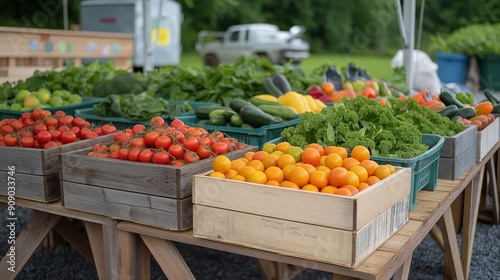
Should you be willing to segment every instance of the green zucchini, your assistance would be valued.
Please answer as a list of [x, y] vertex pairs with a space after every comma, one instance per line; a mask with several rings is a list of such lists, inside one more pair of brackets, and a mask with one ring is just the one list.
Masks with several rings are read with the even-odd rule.
[[246, 106], [241, 109], [239, 113], [240, 116], [243, 121], [244, 122], [256, 127], [277, 123], [276, 119], [271, 115], [262, 111], [261, 109], [255, 106], [251, 105], [252, 106]]
[[240, 111], [243, 107], [248, 106], [255, 106], [249, 102], [246, 101], [241, 99], [232, 99], [229, 105], [232, 110], [237, 113], [240, 113]]
[[455, 105], [459, 108], [464, 108], [464, 104], [457, 100], [456, 97], [449, 92], [447, 91], [442, 91], [439, 95], [440, 100], [446, 105]]
[[270, 114], [274, 116], [278, 116], [282, 118], [283, 119], [292, 119], [298, 116], [296, 112], [289, 108], [284, 106], [280, 107], [269, 105], [260, 105], [259, 108], [266, 113]]
[[273, 101], [265, 100], [261, 98], [255, 97], [251, 97], [248, 101], [254, 105], [257, 106], [264, 105], [268, 105], [281, 107], [285, 107], [284, 105], [278, 102]]
[[254, 127], [247, 123], [243, 123], [240, 127], [242, 128], [249, 129], [254, 129]]
[[457, 112], [458, 108], [456, 105], [448, 105], [448, 106], [441, 110], [437, 111], [437, 113], [445, 117], [452, 118], [457, 115], [456, 110]]
[[228, 122], [226, 120], [223, 116], [215, 115], [210, 118], [208, 124], [213, 125], [221, 126], [225, 126]]
[[227, 110], [231, 110], [231, 109], [227, 107], [215, 106], [199, 106], [194, 109], [194, 112], [198, 119], [209, 119], [209, 115], [212, 111], [217, 110], [222, 110], [220, 109]]
[[283, 74], [277, 73], [272, 76], [272, 78], [271, 78], [274, 83], [280, 90], [282, 94], [284, 94], [292, 90], [289, 82], [285, 76]]
[[456, 111], [456, 115], [467, 119], [471, 118], [475, 116], [476, 116], [476, 112], [474, 108], [468, 107], [470, 108], [460, 108], [457, 110]]
[[457, 115], [458, 116], [455, 116], [452, 118], [451, 119], [452, 122], [455, 123], [461, 119], [462, 119], [462, 117]]
[[216, 109], [218, 110], [214, 110], [209, 113], [209, 119], [215, 116], [222, 116], [225, 114], [223, 113], [227, 111], [223, 109]]
[[495, 104], [494, 106], [493, 104], [493, 109], [492, 113], [495, 114], [500, 114], [500, 104]]
[[277, 86], [272, 79], [273, 78], [267, 77], [262, 80], [262, 85], [264, 92], [272, 95], [276, 97], [279, 97], [283, 95], [283, 94], [280, 88], [277, 87]]
[[490, 90], [486, 89], [484, 92], [485, 97], [494, 105], [496, 104], [500, 104], [500, 100], [496, 97], [493, 94]]

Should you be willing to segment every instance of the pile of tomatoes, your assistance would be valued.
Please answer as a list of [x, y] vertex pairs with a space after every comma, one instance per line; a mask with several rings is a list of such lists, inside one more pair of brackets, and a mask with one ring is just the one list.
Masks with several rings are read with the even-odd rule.
[[118, 132], [114, 137], [115, 142], [109, 145], [103, 144], [96, 144], [88, 154], [90, 156], [102, 158], [110, 158], [142, 162], [180, 166], [218, 155], [222, 155], [235, 150], [243, 149], [248, 146], [232, 138], [227, 137], [222, 133], [218, 131], [209, 133], [204, 129], [200, 127], [191, 127], [185, 124], [180, 120], [173, 120], [168, 126], [165, 122], [163, 118], [157, 116], [151, 119], [149, 127], [139, 124], [134, 125], [133, 128]]
[[117, 131], [115, 126], [111, 125], [104, 125], [101, 127], [92, 127], [90, 123], [79, 117], [74, 117], [62, 111], [58, 111], [53, 114], [49, 111], [38, 108], [31, 112], [24, 112], [19, 119], [4, 119], [0, 121], [0, 146], [5, 146], [29, 148], [41, 148], [46, 149], [82, 140], [94, 138], [103, 135], [114, 133]]

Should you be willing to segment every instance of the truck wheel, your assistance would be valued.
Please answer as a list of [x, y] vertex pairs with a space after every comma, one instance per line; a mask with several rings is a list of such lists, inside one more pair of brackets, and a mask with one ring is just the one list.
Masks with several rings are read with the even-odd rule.
[[214, 67], [219, 65], [219, 62], [217, 58], [214, 54], [207, 54], [205, 57], [204, 61], [205, 65], [206, 65], [210, 67]]

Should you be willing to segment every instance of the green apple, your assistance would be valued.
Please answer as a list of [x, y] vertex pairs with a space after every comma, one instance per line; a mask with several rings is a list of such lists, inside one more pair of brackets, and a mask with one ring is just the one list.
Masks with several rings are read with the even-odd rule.
[[51, 96], [54, 97], [61, 97], [61, 99], [64, 95], [63, 91], [59, 90], [54, 90], [56, 91], [53, 91]]
[[31, 95], [30, 91], [26, 90], [20, 90], [16, 95], [14, 99], [15, 102], [23, 102], [25, 98]]
[[36, 96], [30, 95], [31, 96], [27, 96], [23, 101], [23, 107], [25, 107], [30, 108], [28, 109], [34, 108], [40, 104], [40, 102]]
[[357, 94], [357, 92], [361, 92], [365, 89], [366, 83], [364, 81], [358, 80], [352, 83], [354, 90]]
[[49, 103], [52, 107], [56, 107], [64, 105], [63, 104], [63, 100], [61, 96], [52, 96], [50, 99]]
[[22, 104], [18, 103], [15, 103], [10, 106], [10, 110], [18, 111], [23, 107]]
[[303, 149], [299, 147], [295, 146], [291, 146], [286, 152], [286, 154], [289, 154], [293, 156], [296, 162], [301, 162], [301, 158], [303, 151]]
[[272, 143], [265, 143], [267, 144], [263, 145], [262, 150], [268, 153], [269, 154], [273, 153], [275, 150], [276, 144]]
[[354, 92], [354, 88], [351, 82], [345, 82], [343, 85], [343, 89], [346, 90], [353, 90]]
[[83, 101], [81, 96], [77, 94], [73, 94], [66, 100], [70, 103], [68, 104], [78, 104], [82, 102]]
[[50, 101], [51, 95], [50, 91], [49, 91], [46, 89], [41, 89], [37, 92], [36, 96], [39, 100], [41, 103], [46, 104]]
[[67, 99], [66, 100], [73, 94], [71, 92], [66, 90], [62, 90], [63, 94], [63, 99]]

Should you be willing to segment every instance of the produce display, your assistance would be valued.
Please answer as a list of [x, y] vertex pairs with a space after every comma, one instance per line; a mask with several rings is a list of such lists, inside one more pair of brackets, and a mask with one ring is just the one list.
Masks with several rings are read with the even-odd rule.
[[147, 127], [141, 124], [137, 124], [131, 129], [127, 129], [116, 134], [114, 138], [115, 144], [103, 143], [95, 145], [88, 155], [96, 157], [135, 161], [147, 163], [166, 164], [177, 166], [181, 166], [217, 155], [225, 154], [231, 151], [243, 149], [247, 146], [233, 138], [226, 137], [220, 132], [215, 132], [209, 133], [202, 128], [191, 127], [186, 125], [180, 120], [173, 120], [168, 127], [162, 117], [153, 117], [150, 122], [150, 126]]
[[[495, 96], [488, 91], [485, 91], [485, 100], [475, 104], [473, 96], [472, 97], [463, 92], [457, 93], [451, 90], [445, 88], [439, 95], [439, 98], [445, 107], [437, 111], [437, 113], [450, 119], [454, 122], [459, 122], [468, 125], [477, 125], [478, 132], [482, 130], [495, 120], [493, 113], [500, 112], [500, 105], [497, 107], [497, 101]], [[462, 101], [458, 100], [462, 98]]]
[[323, 146], [313, 142], [304, 148], [293, 146], [287, 142], [281, 142], [277, 144], [268, 143], [258, 152], [247, 152], [244, 157], [232, 160], [224, 156], [217, 156], [212, 163], [213, 172], [208, 176], [282, 187], [346, 196], [352, 196], [368, 188], [377, 182], [395, 173], [395, 168], [390, 165], [380, 165], [370, 159], [370, 152], [365, 146], [355, 146], [348, 155], [347, 150], [341, 147], [333, 146]]
[[137, 94], [127, 94], [119, 95], [113, 94], [108, 96], [101, 102], [93, 106], [95, 114], [104, 117], [122, 117], [131, 120], [147, 120], [152, 118], [155, 116], [161, 116], [168, 113], [170, 120], [184, 112], [188, 111], [192, 111], [192, 107], [186, 102], [179, 104], [173, 104], [161, 98], [155, 98], [150, 96], [144, 92]]
[[82, 103], [83, 99], [79, 94], [73, 93], [66, 90], [56, 90], [52, 92], [45, 88], [41, 88], [35, 91], [31, 91], [24, 89], [17, 91], [12, 99], [8, 99], [0, 102], [0, 110], [27, 111], [39, 108], [57, 107]]
[[27, 112], [23, 113], [20, 119], [4, 119], [0, 121], [0, 146], [6, 146], [28, 148], [41, 148], [46, 149], [86, 139], [95, 138], [99, 136], [115, 133], [117, 129], [112, 125], [105, 125], [101, 127], [91, 127], [90, 123], [81, 118], [77, 117], [76, 118], [61, 111], [57, 111], [53, 116], [50, 111], [38, 108], [31, 113]]

